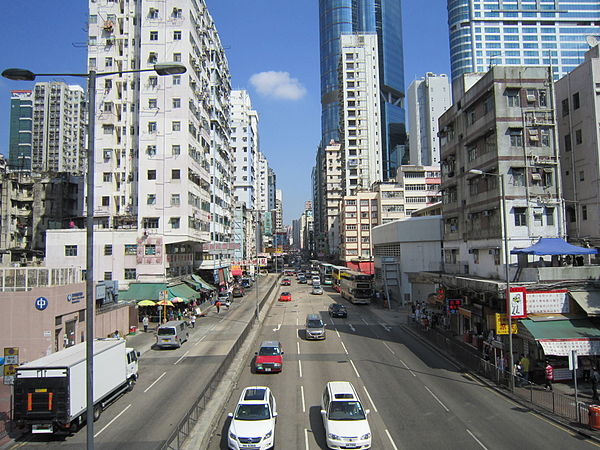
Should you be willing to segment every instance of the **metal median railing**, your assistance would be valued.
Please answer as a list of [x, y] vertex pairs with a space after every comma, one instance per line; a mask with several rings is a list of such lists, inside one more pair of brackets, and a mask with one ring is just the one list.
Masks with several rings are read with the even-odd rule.
[[[409, 320], [408, 326], [428, 341], [441, 352], [449, 355], [469, 371], [500, 387], [508, 389], [510, 372], [499, 368], [494, 364], [480, 357], [476, 349], [471, 350], [458, 340], [435, 328], [427, 328], [413, 320]], [[564, 418], [571, 422], [587, 426], [589, 422], [588, 404], [581, 401], [576, 402], [573, 397], [552, 391], [546, 390], [544, 386], [538, 385], [513, 374], [515, 381], [514, 396], [536, 408]]]

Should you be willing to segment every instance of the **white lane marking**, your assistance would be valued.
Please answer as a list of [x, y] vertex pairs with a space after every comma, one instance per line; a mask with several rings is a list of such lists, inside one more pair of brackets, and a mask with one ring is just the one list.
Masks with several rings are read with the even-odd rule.
[[115, 421], [123, 414], [133, 405], [129, 404], [127, 407], [116, 416], [105, 426], [94, 435], [94, 439], [95, 438], [98, 436], [105, 430]]
[[278, 324], [277, 328], [275, 328], [274, 327], [273, 332], [279, 331], [281, 327], [281, 323], [279, 324]]
[[356, 330], [352, 324], [350, 322], [349, 327], [352, 331], [352, 332], [356, 332]]
[[296, 320], [296, 326], [299, 326], [299, 319], [297, 315]]
[[301, 362], [302, 361], [298, 360], [299, 368], [299, 375], [301, 379], [302, 377], [302, 367]]
[[367, 325], [369, 325], [367, 321], [366, 323], [366, 320], [363, 318], [360, 319], [365, 323], [365, 325], [369, 326]]
[[303, 386], [302, 385], [300, 386], [301, 392], [302, 410], [303, 413], [305, 413], [305, 399]]
[[468, 429], [466, 430], [468, 433], [483, 449], [488, 450], [486, 446]]
[[391, 327], [390, 327], [383, 323], [380, 323], [380, 324], [386, 331], [391, 332]]
[[175, 363], [174, 361], [174, 365], [176, 365], [189, 354], [189, 351], [188, 351], [182, 355]]
[[340, 341], [340, 342], [343, 347], [346, 354], [348, 355], [348, 351], [345, 346], [343, 342], [344, 341]]
[[304, 431], [305, 441], [305, 449], [308, 450], [309, 450], [308, 430], [305, 427]]
[[414, 376], [412, 377], [416, 377], [416, 374], [408, 367], [404, 361], [400, 359], [400, 361], [405, 367], [405, 368], [409, 370], [409, 372]]
[[204, 336], [203, 336], [197, 341], [196, 341], [195, 345], [197, 345], [201, 342], [203, 341], [206, 336], [205, 334]]
[[363, 386], [363, 388], [372, 406], [374, 411], [377, 412], [378, 412], [377, 408], [374, 403], [370, 395], [365, 386]]
[[145, 393], [151, 389], [158, 381], [166, 375], [166, 372], [163, 372], [149, 387], [144, 390], [144, 394]]
[[394, 450], [398, 450], [398, 449], [391, 436], [388, 430], [386, 429], [385, 428], [385, 432], [392, 445], [394, 449]]
[[298, 341], [297, 344], [297, 353], [300, 354], [300, 346]]
[[337, 328], [335, 328], [335, 331], [338, 337], [340, 337], [340, 336], [339, 332]]
[[449, 410], [441, 401], [426, 385], [425, 387], [426, 389], [434, 398], [446, 411], [447, 412], [449, 412]]
[[387, 343], [383, 342], [383, 343], [392, 354], [395, 355], [395, 352], [389, 347]]
[[357, 369], [352, 360], [349, 360], [358, 378], [360, 378], [360, 374], [358, 373]]

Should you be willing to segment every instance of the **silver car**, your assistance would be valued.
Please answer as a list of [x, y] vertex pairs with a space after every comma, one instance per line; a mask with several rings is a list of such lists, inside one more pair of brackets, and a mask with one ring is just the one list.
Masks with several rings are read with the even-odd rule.
[[312, 287], [311, 294], [317, 295], [321, 295], [323, 294], [323, 290], [321, 287], [321, 286], [316, 285]]

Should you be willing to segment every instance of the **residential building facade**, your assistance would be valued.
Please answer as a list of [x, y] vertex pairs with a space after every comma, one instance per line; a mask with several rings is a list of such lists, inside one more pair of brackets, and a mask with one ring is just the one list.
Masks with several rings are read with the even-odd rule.
[[33, 92], [30, 90], [13, 90], [11, 93], [11, 109], [10, 116], [8, 158], [8, 169], [14, 171], [31, 171], [32, 142], [33, 118]]

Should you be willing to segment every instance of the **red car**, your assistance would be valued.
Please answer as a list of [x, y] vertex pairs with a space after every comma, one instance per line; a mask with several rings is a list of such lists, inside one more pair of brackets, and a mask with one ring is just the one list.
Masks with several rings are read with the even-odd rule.
[[284, 286], [290, 286], [291, 284], [291, 280], [286, 278], [285, 278], [281, 281], [281, 285]]
[[282, 357], [283, 353], [280, 341], [262, 341], [259, 351], [255, 353], [255, 368], [256, 372], [270, 373], [271, 372], [282, 372], [282, 365], [283, 361]]
[[281, 302], [286, 301], [290, 301], [292, 300], [291, 293], [289, 292], [283, 292], [280, 294], [279, 301]]

